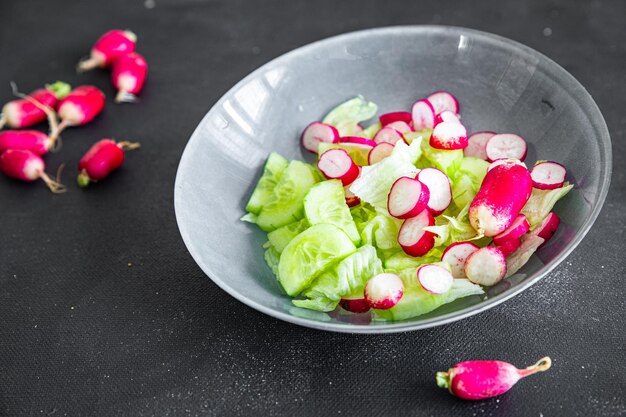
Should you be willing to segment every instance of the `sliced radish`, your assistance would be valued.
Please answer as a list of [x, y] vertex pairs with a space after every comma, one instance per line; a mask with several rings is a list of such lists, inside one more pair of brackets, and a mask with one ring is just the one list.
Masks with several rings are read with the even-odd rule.
[[428, 265], [423, 265], [417, 269], [417, 274], [418, 280], [423, 288], [427, 291], [434, 294], [444, 294], [452, 287], [454, 280], [453, 275], [445, 268], [439, 265], [430, 264]]
[[357, 136], [345, 136], [339, 138], [339, 142], [342, 143], [349, 143], [368, 146], [369, 147], [373, 147], [377, 145], [375, 141], [365, 138]]
[[426, 227], [435, 225], [434, 219], [428, 210], [424, 210], [415, 217], [405, 220], [400, 229], [398, 237], [398, 242], [407, 255], [418, 257], [424, 255], [434, 247], [435, 241], [435, 234], [431, 232], [423, 230]]
[[412, 120], [413, 126], [412, 126], [415, 131], [419, 131], [425, 129], [433, 129], [435, 122], [435, 110], [432, 104], [427, 100], [422, 99], [417, 101], [412, 108]]
[[341, 307], [346, 310], [353, 313], [364, 313], [370, 310], [370, 306], [367, 302], [365, 298], [357, 298], [353, 299], [347, 298], [343, 298], [340, 302]]
[[417, 215], [427, 208], [427, 203], [430, 195], [428, 187], [421, 183], [419, 180], [408, 177], [399, 177], [393, 184], [388, 195], [388, 210], [390, 215], [397, 218], [404, 219], [410, 218]]
[[457, 114], [459, 113], [459, 104], [457, 99], [451, 94], [447, 92], [443, 91], [439, 91], [430, 95], [427, 99], [432, 105], [434, 109], [436, 114], [442, 113], [442, 112], [447, 110]]
[[401, 140], [404, 140], [402, 133], [395, 129], [390, 127], [384, 127], [378, 131], [374, 137], [374, 141], [377, 143], [387, 142], [388, 143], [394, 144]]
[[560, 223], [560, 219], [554, 212], [550, 212], [542, 222], [541, 224], [534, 229], [530, 234], [543, 238], [545, 241], [540, 247], [552, 237], [558, 228]]
[[507, 257], [516, 251], [521, 245], [521, 239], [519, 238], [513, 238], [515, 239], [510, 239], [502, 242], [499, 244], [494, 243], [497, 248], [500, 249], [504, 256]]
[[566, 172], [566, 168], [559, 163], [547, 161], [549, 162], [542, 162], [535, 165], [531, 171], [531, 176], [533, 183], [533, 187], [543, 190], [550, 190], [562, 187], [565, 180]]
[[473, 283], [486, 286], [490, 286], [496, 284], [505, 277], [507, 268], [505, 256], [500, 249], [492, 246], [486, 246], [476, 251], [467, 258], [464, 269], [467, 277]]
[[517, 159], [506, 158], [502, 158], [494, 161], [488, 166], [487, 171], [488, 172], [492, 169], [500, 165], [507, 164], [515, 164], [525, 167], [523, 168], [527, 168], [526, 164]]
[[346, 203], [349, 207], [353, 207], [361, 203], [361, 199], [349, 190], [349, 186], [345, 186], [344, 189], [345, 193], [345, 197]]
[[370, 165], [372, 165], [382, 160], [391, 155], [394, 148], [393, 144], [386, 142], [382, 142], [373, 147], [368, 156], [368, 161]]
[[455, 242], [447, 247], [443, 252], [441, 260], [447, 263], [451, 266], [452, 274], [453, 278], [466, 278], [464, 267], [467, 258], [473, 253], [480, 249], [478, 246], [470, 242]]
[[388, 124], [384, 127], [392, 128], [398, 131], [403, 134], [413, 132], [413, 128], [407, 123], [403, 121], [397, 121]]
[[496, 134], [489, 139], [485, 147], [486, 154], [489, 161], [494, 161], [503, 158], [508, 158], [517, 159], [521, 161], [525, 159], [527, 152], [527, 146], [525, 140], [520, 136], [513, 134]]
[[359, 168], [353, 161], [346, 151], [342, 149], [330, 149], [322, 154], [318, 162], [318, 167], [328, 179], [337, 179], [341, 180], [344, 186], [351, 184], [358, 176], [360, 172]]
[[459, 116], [455, 113], [448, 110], [447, 110], [440, 113], [435, 116], [435, 125], [440, 124], [438, 123], [446, 122], [461, 123]]
[[336, 128], [330, 125], [319, 122], [313, 122], [306, 127], [303, 132], [301, 137], [302, 145], [309, 151], [316, 154], [318, 153], [318, 146], [320, 142], [333, 143], [339, 143], [339, 134]]
[[528, 231], [530, 227], [530, 225], [526, 217], [522, 214], [518, 214], [511, 225], [505, 230], [501, 233], [497, 235], [493, 238], [494, 243], [499, 246], [504, 244], [506, 241], [518, 239]]
[[452, 200], [451, 184], [447, 175], [441, 171], [435, 168], [424, 168], [417, 174], [416, 179], [427, 186], [430, 193], [429, 198], [427, 202], [427, 206], [429, 210], [434, 216], [438, 216], [446, 210], [450, 204]]
[[433, 148], [447, 150], [463, 149], [467, 147], [468, 141], [466, 128], [462, 124], [454, 122], [442, 122], [435, 126], [430, 137], [430, 144]]
[[496, 133], [488, 131], [474, 133], [468, 137], [468, 146], [464, 150], [464, 156], [476, 157], [487, 161], [487, 156], [485, 148], [487, 143], [490, 138], [496, 135]]
[[383, 273], [370, 278], [367, 282], [364, 289], [365, 300], [371, 308], [380, 309], [389, 309], [396, 305], [402, 297], [404, 292], [404, 285], [402, 281], [397, 275], [389, 273]]
[[397, 112], [392, 112], [381, 115], [379, 118], [381, 125], [384, 126], [394, 122], [400, 121], [404, 122], [408, 124], [412, 121], [412, 117], [411, 113], [403, 111]]

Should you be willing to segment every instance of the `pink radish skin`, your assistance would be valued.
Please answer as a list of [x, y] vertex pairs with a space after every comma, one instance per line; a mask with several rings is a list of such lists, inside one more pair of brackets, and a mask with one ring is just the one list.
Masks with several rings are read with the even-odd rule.
[[513, 134], [496, 134], [489, 139], [486, 144], [485, 149], [488, 161], [492, 162], [498, 159], [506, 158], [517, 159], [521, 161], [525, 159], [527, 152], [527, 146], [525, 140], [520, 136]]
[[393, 144], [385, 142], [382, 142], [373, 147], [368, 156], [368, 164], [372, 165], [382, 160], [391, 155], [394, 148]]
[[445, 111], [450, 111], [456, 114], [460, 113], [459, 112], [459, 104], [457, 99], [451, 94], [447, 92], [443, 91], [439, 91], [430, 95], [427, 99], [432, 105], [434, 109], [435, 114], [439, 114]]
[[432, 104], [427, 100], [419, 100], [412, 106], [412, 120], [413, 126], [412, 126], [415, 131], [419, 131], [425, 129], [432, 129], [435, 124], [435, 110]]
[[493, 238], [493, 242], [497, 245], [503, 245], [506, 241], [518, 239], [528, 231], [530, 227], [530, 225], [526, 217], [522, 214], [518, 214], [511, 225], [504, 231]]
[[458, 115], [458, 114], [452, 112], [448, 110], [447, 110], [440, 113], [435, 116], [435, 126], [440, 123], [444, 122], [461, 123], [460, 119]]
[[343, 185], [346, 186], [352, 183], [360, 174], [360, 169], [353, 161], [347, 152], [342, 149], [330, 149], [322, 154], [318, 162], [318, 167], [323, 174], [329, 179], [337, 179], [341, 180]]
[[406, 254], [416, 257], [422, 256], [429, 252], [434, 247], [435, 241], [435, 234], [431, 232], [423, 230], [426, 227], [435, 225], [434, 219], [428, 210], [424, 210], [415, 217], [405, 220], [400, 228], [398, 238], [398, 242]]
[[342, 143], [350, 143], [359, 145], [363, 145], [374, 148], [377, 144], [375, 141], [366, 138], [355, 136], [345, 136], [339, 138], [339, 142]]
[[384, 127], [378, 131], [374, 137], [374, 141], [377, 143], [381, 143], [384, 142], [394, 144], [399, 141], [404, 140], [402, 133], [395, 129], [390, 127]]
[[370, 310], [370, 306], [365, 298], [351, 299], [345, 298], [340, 301], [341, 307], [347, 311], [354, 313], [365, 313]]
[[384, 127], [392, 128], [398, 131], [403, 134], [413, 132], [413, 128], [407, 123], [403, 121], [397, 121], [389, 124]]
[[103, 110], [105, 103], [105, 96], [103, 92], [96, 87], [88, 85], [78, 87], [71, 91], [69, 95], [64, 98], [59, 104], [57, 112], [62, 121], [58, 128], [62, 130], [67, 126], [77, 126], [86, 124], [93, 120]]
[[551, 367], [551, 361], [549, 357], [544, 357], [532, 366], [524, 369], [518, 369], [514, 366], [503, 361], [487, 360], [468, 361], [457, 364], [446, 372], [437, 372], [436, 378], [438, 387], [449, 389], [450, 393], [462, 399], [469, 400], [480, 400], [497, 396], [506, 392], [514, 386], [520, 379], [536, 373], [545, 371]]
[[118, 57], [134, 52], [136, 45], [136, 36], [133, 32], [126, 30], [111, 30], [100, 37], [92, 47], [90, 57], [80, 61], [77, 68], [79, 72], [87, 71], [96, 68], [105, 68], [111, 65]]
[[23, 181], [31, 182], [41, 178], [53, 193], [61, 193], [66, 191], [65, 187], [61, 184], [51, 179], [45, 172], [45, 164], [41, 157], [28, 150], [19, 150], [11, 149], [3, 152], [0, 156], [0, 172], [10, 177]]
[[486, 132], [478, 132], [471, 135], [468, 139], [468, 146], [464, 150], [464, 156], [474, 157], [479, 158], [483, 160], [488, 160], [485, 148], [487, 143], [490, 138], [497, 134], [494, 132], [484, 131]]
[[521, 245], [521, 239], [519, 238], [513, 238], [515, 239], [510, 239], [502, 242], [498, 244], [494, 242], [494, 245], [502, 252], [505, 257], [507, 257], [516, 251]]
[[346, 203], [349, 207], [353, 207], [359, 205], [361, 202], [360, 198], [353, 193], [349, 190], [349, 186], [345, 186], [344, 189], [345, 193], [345, 197]]
[[464, 149], [468, 144], [467, 132], [465, 128], [462, 124], [454, 122], [443, 122], [436, 125], [433, 130], [430, 139], [430, 146], [437, 149], [446, 150]]
[[518, 160], [519, 159], [501, 158], [503, 159], [498, 159], [494, 161], [488, 166], [487, 171], [488, 172], [492, 169], [499, 165], [506, 164], [516, 164], [521, 166], [527, 169], [527, 168], [526, 164]]
[[53, 142], [48, 135], [42, 132], [34, 130], [9, 130], [0, 132], [0, 154], [6, 150], [11, 149], [27, 150], [32, 152], [37, 155], [44, 155], [51, 149]]
[[[4, 105], [2, 109], [2, 115], [0, 118], [0, 129], [6, 125], [13, 129], [20, 129], [33, 126], [46, 120], [47, 116], [46, 112], [32, 101], [25, 98], [20, 98], [9, 102]], [[28, 97], [43, 106], [54, 110], [60, 99], [64, 97], [66, 93], [63, 90], [70, 88], [68, 84], [60, 82], [46, 86], [46, 88], [38, 89], [30, 93]]]
[[560, 219], [554, 212], [550, 212], [538, 227], [535, 228], [531, 233], [535, 235], [544, 239], [544, 242], [538, 247], [540, 248], [552, 237], [557, 230], [560, 224]]
[[306, 127], [302, 133], [301, 140], [303, 147], [312, 153], [317, 154], [318, 152], [319, 143], [338, 143], [340, 137], [337, 129], [330, 125], [319, 122], [313, 122]]
[[452, 287], [454, 280], [453, 275], [448, 270], [441, 266], [431, 264], [429, 265], [423, 265], [417, 269], [417, 274], [418, 280], [423, 289], [434, 294], [444, 294]]
[[79, 174], [77, 180], [79, 186], [83, 187], [87, 186], [90, 182], [96, 182], [105, 178], [112, 172], [118, 169], [124, 161], [124, 150], [136, 149], [140, 147], [140, 143], [120, 142], [117, 143], [110, 139], [102, 139], [93, 145], [85, 155], [80, 159], [78, 167]]
[[492, 237], [506, 230], [513, 222], [530, 197], [532, 189], [532, 182], [530, 174], [526, 168], [512, 161], [499, 164], [488, 171], [477, 194], [470, 205], [469, 212], [469, 219], [472, 226], [480, 235]]
[[116, 103], [131, 102], [137, 102], [136, 96], [142, 89], [147, 76], [148, 66], [143, 56], [137, 53], [131, 53], [119, 57], [113, 62], [112, 71], [112, 82], [114, 86], [118, 91], [115, 100]]
[[492, 246], [486, 246], [472, 253], [466, 260], [464, 268], [465, 274], [470, 281], [476, 284], [487, 286], [492, 286], [499, 282], [506, 276], [507, 266], [505, 257], [503, 253], [499, 248]]
[[430, 193], [427, 205], [430, 212], [435, 216], [442, 214], [449, 206], [452, 200], [451, 182], [445, 173], [435, 168], [425, 168], [418, 172], [416, 179], [427, 186]]
[[562, 187], [565, 181], [566, 169], [563, 165], [555, 162], [542, 162], [535, 165], [531, 171], [531, 176], [533, 183], [533, 187], [543, 190], [550, 190]]
[[398, 303], [402, 297], [404, 292], [404, 285], [402, 281], [397, 275], [389, 273], [383, 273], [370, 278], [367, 282], [364, 289], [365, 300], [370, 307], [376, 309], [390, 309]]
[[383, 127], [391, 123], [395, 122], [400, 121], [404, 122], [408, 124], [412, 121], [412, 115], [408, 112], [401, 111], [397, 112], [392, 112], [384, 114], [379, 117], [380, 122]]
[[430, 195], [428, 187], [417, 180], [409, 177], [400, 177], [393, 184], [388, 195], [388, 211], [391, 216], [401, 219], [405, 219], [413, 217], [417, 215], [427, 208], [427, 203]]
[[464, 267], [467, 258], [473, 253], [480, 249], [478, 246], [470, 242], [455, 242], [447, 247], [443, 252], [441, 260], [447, 263], [451, 266], [452, 274], [453, 278], [466, 278]]

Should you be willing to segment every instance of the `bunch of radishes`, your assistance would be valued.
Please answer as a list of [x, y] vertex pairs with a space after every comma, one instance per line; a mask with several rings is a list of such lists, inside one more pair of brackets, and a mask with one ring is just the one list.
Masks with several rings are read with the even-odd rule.
[[[57, 82], [42, 89], [35, 90], [28, 95], [14, 93], [21, 97], [4, 105], [0, 119], [0, 129], [6, 125], [12, 129], [0, 132], [0, 171], [6, 175], [22, 181], [31, 181], [42, 179], [54, 193], [63, 192], [67, 189], [56, 180], [51, 179], [45, 172], [45, 164], [41, 156], [54, 148], [63, 130], [71, 126], [80, 126], [88, 123], [101, 113], [105, 105], [105, 94], [95, 86], [85, 85], [72, 89], [67, 83]], [[79, 63], [79, 70], [84, 71], [92, 68], [113, 66], [113, 84], [118, 90], [116, 101], [135, 101], [135, 95], [142, 89], [147, 73], [146, 61], [138, 54], [134, 53], [136, 37], [131, 31], [112, 30], [103, 35], [96, 43], [91, 52], [91, 57]], [[91, 181], [101, 180], [120, 166], [124, 159], [123, 149], [135, 149], [139, 145], [126, 142], [116, 143], [107, 138], [95, 144], [80, 161], [78, 182], [80, 186], [85, 186]], [[34, 130], [17, 130], [31, 127], [47, 119], [49, 123], [49, 134]]]

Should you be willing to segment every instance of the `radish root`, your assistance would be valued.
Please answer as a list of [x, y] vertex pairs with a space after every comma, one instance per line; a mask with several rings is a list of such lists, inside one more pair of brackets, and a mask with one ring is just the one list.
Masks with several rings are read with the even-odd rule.
[[138, 97], [135, 95], [131, 93], [127, 92], [123, 90], [120, 90], [116, 96], [115, 101], [117, 103], [134, 103], [139, 101]]
[[23, 93], [19, 92], [18, 88], [15, 82], [11, 81], [10, 83], [12, 90], [13, 94], [17, 97], [24, 99], [30, 102], [45, 113], [47, 117], [49, 124], [50, 131], [49, 133], [49, 137], [51, 141], [51, 147], [56, 151], [60, 150], [60, 146], [56, 146], [56, 142], [62, 130], [58, 123], [56, 114], [54, 110], [48, 106], [43, 104], [37, 100]]
[[120, 141], [122, 142], [118, 142], [117, 145], [119, 147], [123, 150], [132, 150], [137, 149], [141, 147], [141, 144], [136, 142], [135, 143], [126, 141]]
[[81, 59], [77, 65], [76, 70], [78, 73], [82, 73], [96, 68], [98, 66], [98, 62], [92, 58], [88, 57], [85, 57]]
[[63, 193], [67, 191], [66, 187], [62, 184], [52, 179], [45, 173], [41, 173], [40, 178], [45, 182], [47, 186], [51, 191], [52, 192], [56, 194]]
[[536, 363], [520, 371], [520, 375], [524, 377], [538, 372], [542, 372], [548, 370], [551, 366], [552, 362], [550, 357], [545, 357], [541, 359]]

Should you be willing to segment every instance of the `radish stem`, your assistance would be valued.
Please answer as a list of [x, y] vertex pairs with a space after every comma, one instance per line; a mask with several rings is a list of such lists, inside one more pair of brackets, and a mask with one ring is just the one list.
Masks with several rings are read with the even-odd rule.
[[60, 150], [60, 146], [56, 146], [56, 141], [59, 137], [60, 131], [60, 127], [57, 120], [56, 113], [50, 107], [43, 104], [37, 100], [29, 96], [19, 92], [17, 85], [13, 80], [10, 83], [12, 90], [13, 95], [20, 98], [24, 99], [30, 102], [45, 113], [48, 119], [50, 129], [49, 136], [51, 140], [50, 148], [54, 151]]

